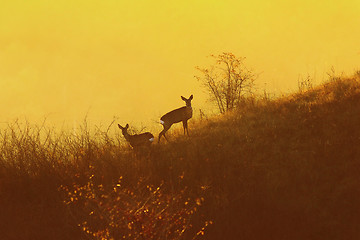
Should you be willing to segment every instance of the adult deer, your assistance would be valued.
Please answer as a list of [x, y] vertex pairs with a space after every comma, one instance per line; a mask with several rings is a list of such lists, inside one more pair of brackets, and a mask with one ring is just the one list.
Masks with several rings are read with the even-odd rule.
[[149, 132], [147, 132], [139, 134], [130, 135], [127, 131], [129, 127], [129, 123], [128, 125], [127, 123], [125, 127], [122, 127], [119, 123], [118, 126], [122, 131], [122, 133], [125, 138], [130, 144], [133, 148], [135, 148], [143, 146], [150, 146], [150, 145], [154, 140], [154, 136]]
[[176, 109], [167, 113], [161, 117], [160, 122], [163, 126], [164, 129], [160, 132], [158, 140], [158, 144], [159, 143], [162, 136], [164, 136], [167, 141], [168, 141], [165, 134], [170, 128], [174, 123], [183, 122], [184, 134], [186, 129], [187, 135], [189, 135], [187, 122], [192, 116], [192, 109], [191, 102], [193, 98], [192, 94], [187, 100], [185, 97], [181, 96], [181, 99], [186, 102], [186, 106]]

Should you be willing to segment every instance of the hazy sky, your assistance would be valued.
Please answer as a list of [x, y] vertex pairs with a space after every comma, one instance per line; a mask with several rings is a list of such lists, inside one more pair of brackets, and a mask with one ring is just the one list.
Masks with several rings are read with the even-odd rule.
[[8, 1], [0, 0], [0, 122], [26, 116], [30, 120], [36, 121], [46, 116], [53, 122], [80, 120], [88, 113], [90, 119], [108, 124], [116, 116], [119, 123], [154, 124], [162, 114], [184, 104], [179, 95], [187, 97], [194, 93], [194, 109], [206, 109], [206, 96], [193, 76], [197, 74], [195, 66], [207, 66], [211, 63], [207, 55], [231, 52], [238, 56], [246, 57], [246, 65], [258, 73], [257, 87], [272, 92], [287, 92], [296, 90], [298, 77], [309, 74], [320, 83], [333, 65], [337, 72], [352, 73], [360, 68], [360, 0], [354, 0], [296, 0], [288, 1], [272, 0], [203, 1], [171, 0], [158, 1], [149, 0], [125, 1], [121, 0], [83, 1], [14, 0]]

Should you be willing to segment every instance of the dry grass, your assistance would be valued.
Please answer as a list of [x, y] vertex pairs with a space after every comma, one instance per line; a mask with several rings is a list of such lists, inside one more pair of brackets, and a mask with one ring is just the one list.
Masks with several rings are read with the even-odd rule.
[[154, 144], [149, 152], [134, 152], [121, 143], [120, 136], [109, 136], [107, 130], [90, 131], [84, 124], [80, 135], [75, 136], [65, 131], [59, 134], [48, 128], [15, 123], [0, 131], [0, 229], [1, 239], [113, 239], [194, 239], [360, 239], [360, 174], [360, 74], [348, 79], [336, 79], [319, 87], [274, 100], [248, 100], [235, 112], [201, 121], [193, 120], [189, 123], [191, 137], [173, 134], [170, 143]]

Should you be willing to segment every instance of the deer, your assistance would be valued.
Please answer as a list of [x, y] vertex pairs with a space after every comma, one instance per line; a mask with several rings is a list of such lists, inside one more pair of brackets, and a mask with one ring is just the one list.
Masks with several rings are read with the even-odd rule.
[[164, 129], [160, 132], [158, 139], [158, 143], [160, 143], [160, 140], [163, 135], [168, 142], [168, 140], [165, 134], [170, 128], [174, 123], [178, 123], [181, 122], [183, 123], [184, 135], [186, 130], [188, 136], [189, 136], [188, 129], [187, 121], [192, 117], [193, 110], [192, 109], [191, 102], [193, 98], [192, 94], [188, 99], [182, 96], [181, 95], [181, 99], [186, 102], [186, 106], [173, 110], [167, 113], [160, 118], [160, 122], [163, 126]]
[[119, 123], [118, 126], [122, 131], [122, 133], [124, 137], [130, 144], [134, 149], [139, 147], [144, 146], [149, 147], [154, 140], [154, 136], [149, 132], [147, 132], [139, 134], [130, 135], [128, 132], [129, 124], [125, 124], [127, 125], [124, 127], [122, 127]]

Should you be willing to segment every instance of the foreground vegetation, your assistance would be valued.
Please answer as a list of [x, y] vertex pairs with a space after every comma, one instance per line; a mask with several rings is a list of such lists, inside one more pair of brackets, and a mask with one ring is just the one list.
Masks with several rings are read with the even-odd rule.
[[243, 102], [238, 110], [219, 116], [190, 122], [190, 138], [176, 133], [169, 137], [171, 143], [153, 144], [152, 149], [135, 152], [120, 142], [120, 136], [110, 137], [107, 130], [90, 131], [84, 124], [79, 135], [64, 132], [59, 134], [48, 128], [15, 123], [0, 131], [0, 239], [210, 239], [359, 239], [360, 205], [360, 74], [350, 78], [335, 78], [322, 86], [277, 99], [249, 99]]

